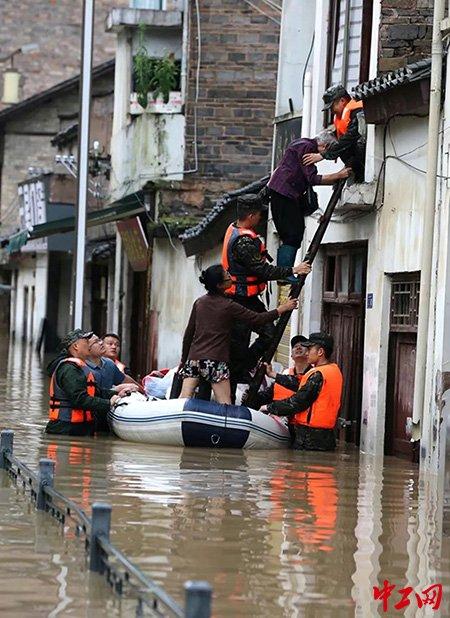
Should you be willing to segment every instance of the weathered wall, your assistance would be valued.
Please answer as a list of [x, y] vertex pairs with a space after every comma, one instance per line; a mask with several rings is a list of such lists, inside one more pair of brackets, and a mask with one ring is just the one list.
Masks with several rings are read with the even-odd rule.
[[379, 33], [379, 73], [397, 69], [417, 60], [430, 56], [433, 13], [433, 0], [381, 0], [381, 21]]
[[[36, 342], [41, 321], [46, 316], [47, 298], [45, 291], [47, 289], [48, 259], [48, 253], [39, 253], [23, 259], [18, 274], [16, 296], [16, 308], [15, 331], [16, 337], [20, 338], [24, 337], [29, 342]], [[28, 299], [26, 303], [25, 290], [28, 286]], [[34, 306], [32, 292], [33, 286], [35, 291]], [[23, 319], [26, 313], [26, 320]]]
[[[31, 96], [79, 73], [81, 40], [82, 2], [70, 0], [23, 0], [19, 2], [3, 2], [1, 7], [0, 38], [3, 56], [27, 44], [38, 44], [39, 49], [31, 53], [15, 55], [14, 65], [22, 75], [21, 100]], [[94, 66], [114, 57], [116, 36], [105, 32], [104, 23], [108, 11], [113, 7], [128, 6], [128, 0], [96, 0], [95, 7]], [[1, 72], [8, 67], [8, 62], [0, 66]], [[0, 91], [3, 87], [3, 79], [1, 79]], [[4, 107], [0, 102], [0, 109]]]
[[214, 263], [220, 262], [220, 248], [214, 251], [209, 252], [202, 257], [201, 264], [193, 257], [187, 259], [180, 242], [175, 241], [176, 250], [172, 247], [167, 239], [155, 239], [153, 257], [151, 309], [157, 311], [158, 349], [158, 367], [172, 367], [178, 364], [181, 357], [182, 341], [183, 336], [194, 300], [206, 292], [198, 280], [201, 270]]
[[[273, 131], [272, 120], [275, 110], [276, 79], [278, 56], [279, 25], [261, 15], [246, 3], [233, 0], [203, 0], [200, 4], [201, 44], [201, 59], [198, 102], [195, 106], [197, 57], [198, 46], [195, 6], [191, 5], [190, 44], [188, 74], [187, 123], [185, 168], [194, 168], [194, 109], [197, 108], [197, 136], [199, 167], [198, 176], [217, 178], [228, 178], [235, 186], [261, 177], [270, 170]], [[273, 12], [273, 16], [280, 20], [280, 13]], [[264, 7], [270, 13], [270, 7]]]
[[[64, 167], [55, 164], [54, 158], [58, 151], [50, 143], [53, 136], [78, 120], [74, 116], [78, 110], [79, 101], [77, 89], [60, 94], [40, 107], [35, 107], [25, 111], [4, 126], [4, 149], [0, 193], [2, 236], [15, 231], [19, 225], [19, 212], [17, 194], [17, 184], [26, 179], [29, 166], [40, 167], [58, 173], [66, 173]], [[97, 138], [105, 148], [108, 153], [112, 122], [113, 71], [109, 76], [98, 78], [93, 90], [94, 94], [91, 117], [91, 143]], [[76, 147], [71, 150], [76, 154]]]
[[[383, 454], [387, 365], [387, 348], [389, 332], [389, 313], [391, 289], [389, 274], [415, 271], [420, 270], [420, 262], [423, 218], [422, 213], [425, 196], [425, 174], [411, 169], [399, 161], [388, 159], [386, 166], [386, 176], [383, 206], [377, 213], [373, 213], [347, 224], [332, 222], [324, 238], [324, 243], [342, 243], [368, 239], [367, 293], [373, 293], [373, 308], [366, 310], [364, 349], [364, 360], [361, 449], [365, 452]], [[397, 154], [419, 169], [426, 170], [427, 119], [399, 118], [391, 121], [390, 139], [386, 143], [386, 155], [394, 155], [393, 142]], [[303, 333], [317, 330], [321, 323], [322, 301], [322, 266], [319, 259], [306, 286], [302, 320]], [[308, 244], [317, 226], [317, 221], [308, 217], [304, 247]], [[324, 188], [321, 192], [321, 203], [326, 203], [330, 190]], [[330, 164], [324, 162], [318, 171], [330, 171]], [[411, 154], [403, 154], [413, 150]]]

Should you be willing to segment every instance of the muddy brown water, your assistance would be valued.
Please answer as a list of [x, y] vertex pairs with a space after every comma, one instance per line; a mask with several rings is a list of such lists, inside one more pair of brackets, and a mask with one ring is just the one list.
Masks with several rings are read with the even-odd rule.
[[[39, 457], [48, 456], [56, 460], [56, 487], [88, 511], [93, 500], [106, 500], [112, 504], [112, 541], [149, 576], [182, 603], [184, 580], [207, 579], [214, 588], [213, 615], [217, 617], [256, 617], [417, 615], [450, 616], [450, 540], [442, 530], [439, 501], [432, 484], [419, 480], [417, 467], [390, 457], [381, 462], [362, 457], [350, 446], [331, 454], [282, 451], [250, 452], [167, 448], [127, 443], [112, 437], [78, 439], [50, 438], [41, 434], [46, 421], [47, 381], [38, 357], [27, 347], [0, 340], [0, 362], [6, 370], [0, 378], [0, 426], [15, 430], [15, 453], [35, 469]], [[70, 526], [65, 531], [47, 515], [36, 512], [2, 472], [0, 476], [0, 616], [134, 616], [135, 603], [115, 597], [101, 578], [87, 573], [83, 547]], [[443, 583], [444, 593], [440, 611], [418, 609], [413, 593], [407, 609], [394, 609], [401, 597], [396, 590], [408, 585], [418, 592], [435, 583]], [[381, 602], [373, 599], [373, 587], [386, 580], [397, 586], [389, 599], [389, 611], [383, 614]]]

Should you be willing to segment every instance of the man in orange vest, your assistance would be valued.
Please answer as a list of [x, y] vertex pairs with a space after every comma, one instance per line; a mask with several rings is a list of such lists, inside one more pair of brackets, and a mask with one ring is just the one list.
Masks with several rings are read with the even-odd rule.
[[49, 420], [46, 427], [46, 433], [79, 436], [92, 435], [96, 429], [96, 416], [105, 416], [113, 405], [118, 401], [120, 392], [135, 389], [134, 385], [120, 385], [111, 390], [103, 390], [96, 385], [93, 373], [85, 362], [90, 356], [89, 339], [93, 336], [93, 332], [85, 332], [81, 329], [75, 329], [67, 334], [62, 342], [62, 346], [67, 355], [59, 358], [51, 378], [50, 385]]
[[336, 446], [334, 431], [341, 403], [343, 380], [342, 374], [338, 366], [329, 360], [333, 350], [334, 341], [330, 335], [322, 332], [310, 334], [307, 341], [302, 344], [308, 348], [308, 362], [314, 367], [302, 377], [299, 390], [292, 396], [272, 403], [262, 407], [261, 411], [280, 416], [288, 416], [290, 424], [294, 426], [295, 436], [293, 448], [299, 450], [318, 450], [323, 451], [334, 450]]
[[302, 344], [307, 341], [307, 338], [301, 335], [297, 335], [291, 338], [291, 355], [294, 365], [280, 373], [275, 372], [270, 364], [266, 365], [266, 375], [274, 380], [273, 384], [266, 389], [258, 393], [258, 406], [287, 398], [297, 391], [302, 377], [311, 367], [308, 363], [308, 348]]
[[366, 138], [366, 126], [363, 105], [362, 101], [358, 101], [352, 98], [343, 85], [339, 84], [328, 88], [323, 95], [324, 106], [323, 111], [331, 109], [334, 115], [333, 121], [337, 139], [337, 143], [331, 146], [322, 153], [311, 153], [304, 155], [303, 160], [304, 165], [312, 165], [324, 159], [329, 160], [341, 159], [345, 165], [352, 168], [356, 183], [364, 182], [364, 173]]
[[[252, 194], [238, 197], [237, 204], [238, 220], [229, 226], [225, 235], [222, 253], [222, 266], [230, 274], [233, 284], [225, 293], [232, 299], [248, 309], [258, 313], [267, 311], [260, 297], [266, 288], [266, 283], [271, 280], [284, 280], [293, 275], [308, 274], [312, 267], [306, 262], [293, 266], [274, 266], [269, 263], [270, 258], [262, 240], [256, 231], [268, 207], [256, 196]], [[236, 323], [231, 336], [230, 362], [232, 389], [238, 381], [244, 381], [248, 376], [248, 371], [254, 367], [273, 338], [274, 324], [267, 324], [256, 331], [259, 336], [250, 348], [251, 327], [244, 323]]]

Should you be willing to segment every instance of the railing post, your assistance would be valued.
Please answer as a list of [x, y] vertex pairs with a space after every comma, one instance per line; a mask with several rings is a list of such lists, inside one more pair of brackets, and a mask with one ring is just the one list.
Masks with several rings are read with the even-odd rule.
[[38, 487], [37, 489], [36, 506], [38, 510], [45, 510], [47, 500], [44, 491], [45, 486], [53, 487], [54, 481], [54, 474], [55, 460], [42, 458], [39, 461]]
[[2, 430], [0, 436], [0, 469], [7, 469], [6, 456], [8, 453], [11, 454], [13, 453], [13, 447], [14, 431], [10, 430]]
[[104, 568], [100, 547], [97, 542], [97, 537], [103, 535], [109, 540], [110, 535], [111, 515], [112, 508], [110, 504], [98, 502], [92, 504], [92, 516], [90, 542], [89, 551], [90, 551], [89, 564], [90, 571], [101, 573], [103, 572]]
[[185, 618], [210, 618], [211, 614], [211, 609], [212, 587], [205, 581], [189, 581], [185, 583]]

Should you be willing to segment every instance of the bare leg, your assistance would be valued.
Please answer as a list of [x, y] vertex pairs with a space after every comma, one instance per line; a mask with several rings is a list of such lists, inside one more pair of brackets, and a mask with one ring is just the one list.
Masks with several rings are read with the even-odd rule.
[[184, 378], [181, 393], [179, 398], [193, 398], [194, 392], [199, 382], [199, 378]]
[[220, 382], [212, 384], [212, 387], [217, 404], [218, 403], [231, 404], [231, 390], [230, 381], [231, 380], [227, 379]]

